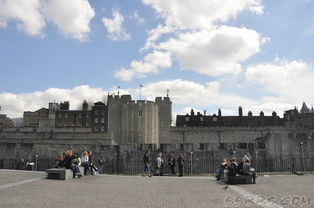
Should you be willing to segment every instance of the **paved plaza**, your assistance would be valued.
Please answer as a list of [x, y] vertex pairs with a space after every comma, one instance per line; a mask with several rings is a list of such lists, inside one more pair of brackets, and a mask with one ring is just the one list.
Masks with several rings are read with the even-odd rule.
[[167, 177], [169, 176], [159, 177], [123, 176], [106, 175], [86, 176], [80, 179], [72, 179], [64, 181], [58, 180], [45, 179], [46, 174], [42, 172], [19, 171], [9, 170], [0, 170], [0, 208], [27, 207], [69, 207], [82, 208], [90, 207], [127, 208], [140, 208], [149, 207], [168, 208], [183, 207], [203, 208], [210, 207], [216, 208], [225, 207], [314, 207], [314, 175], [297, 176], [293, 175], [279, 176], [258, 176], [256, 185], [240, 185], [228, 186], [227, 189], [225, 184], [218, 182], [212, 177]]

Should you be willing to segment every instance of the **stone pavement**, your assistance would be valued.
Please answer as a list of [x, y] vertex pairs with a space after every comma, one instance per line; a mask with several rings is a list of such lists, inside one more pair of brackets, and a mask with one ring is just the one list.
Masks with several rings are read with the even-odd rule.
[[[215, 208], [226, 207], [287, 207], [277, 204], [270, 204], [271, 201], [261, 200], [257, 196], [264, 194], [265, 197], [275, 195], [279, 190], [282, 195], [293, 193], [291, 189], [290, 185], [283, 185], [290, 182], [293, 176], [273, 176], [265, 177], [259, 176], [257, 185], [246, 185], [228, 186], [227, 190], [222, 190], [226, 185], [215, 181], [212, 177], [152, 177], [152, 178], [137, 176], [121, 176], [105, 175], [87, 176], [80, 179], [66, 180], [67, 181], [43, 179], [46, 174], [42, 172], [27, 172], [0, 170], [0, 208], [25, 207], [73, 207], [78, 208], [82, 207], [135, 208], [154, 207], [163, 208], [182, 207], [204, 208], [211, 207]], [[313, 176], [300, 176], [292, 179], [294, 181], [292, 186], [297, 187], [296, 191], [300, 191], [299, 195], [310, 197], [314, 193]], [[298, 186], [297, 180], [301, 181], [301, 186], [312, 184], [310, 188], [303, 189]], [[314, 207], [314, 203], [312, 201], [309, 206], [303, 207]], [[279, 184], [279, 187], [275, 186], [275, 182]]]

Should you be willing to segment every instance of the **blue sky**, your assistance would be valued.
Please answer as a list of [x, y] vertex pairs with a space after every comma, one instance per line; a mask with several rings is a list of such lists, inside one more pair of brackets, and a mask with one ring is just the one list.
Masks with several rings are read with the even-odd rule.
[[165, 96], [168, 88], [172, 99], [174, 114], [187, 112], [191, 107], [201, 111], [205, 110], [210, 114], [216, 113], [221, 107], [223, 115], [236, 114], [238, 106], [242, 105], [245, 113], [251, 109], [255, 115], [262, 111], [268, 114], [276, 110], [280, 116], [283, 111], [301, 105], [304, 100], [310, 107], [313, 102], [314, 74], [313, 67], [314, 3], [310, 0], [289, 1], [285, 0], [227, 0], [223, 1], [205, 0], [136, 0], [132, 1], [108, 0], [26, 0], [22, 3], [18, 0], [0, 0], [0, 98], [1, 112], [13, 117], [21, 117], [24, 111], [46, 107], [48, 102], [70, 100], [72, 109], [77, 108], [85, 98], [90, 102], [102, 101], [108, 92], [117, 93], [117, 87], [121, 86], [121, 93], [131, 93], [134, 99], [138, 99], [138, 86], [142, 83], [142, 98], [152, 99], [156, 96]]

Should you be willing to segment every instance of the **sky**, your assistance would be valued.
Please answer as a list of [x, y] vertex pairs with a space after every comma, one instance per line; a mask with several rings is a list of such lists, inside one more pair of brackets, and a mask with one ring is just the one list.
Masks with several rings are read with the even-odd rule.
[[[89, 102], [106, 101], [107, 93], [131, 94], [133, 99], [142, 99], [153, 100], [157, 96], [167, 96], [167, 88], [173, 104], [173, 115], [188, 113], [192, 107], [197, 111], [206, 111], [208, 115], [217, 114], [219, 107], [224, 115], [237, 115], [238, 107], [242, 106], [244, 115], [251, 110], [257, 116], [261, 110], [268, 116], [275, 110], [280, 117], [284, 111], [296, 107], [300, 108], [304, 101], [310, 108], [314, 101], [314, 69], [313, 65], [314, 27], [314, 2], [310, 0], [220, 0], [137, 0], [128, 1], [118, 0], [0, 0], [0, 99], [1, 113], [11, 117], [21, 117], [24, 111], [34, 111], [43, 107], [47, 107], [49, 102], [70, 101], [70, 109], [79, 109], [84, 99]], [[143, 86], [139, 95], [139, 85]]]

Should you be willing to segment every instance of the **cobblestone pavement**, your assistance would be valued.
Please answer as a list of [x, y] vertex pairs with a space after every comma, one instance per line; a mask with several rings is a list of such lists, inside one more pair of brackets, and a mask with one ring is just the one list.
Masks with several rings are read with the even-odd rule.
[[[9, 182], [8, 178], [14, 178], [18, 173], [10, 173], [0, 170], [0, 208], [15, 207], [74, 207], [78, 208], [82, 207], [135, 208], [149, 207], [168, 208], [187, 208], [185, 207], [201, 208], [214, 207], [212, 208], [229, 207], [275, 207], [271, 205], [248, 203], [236, 201], [239, 197], [245, 198], [248, 194], [252, 195], [265, 193], [260, 189], [269, 189], [261, 185], [230, 186], [225, 190], [222, 189], [227, 185], [221, 183], [217, 183], [214, 178], [208, 177], [152, 177], [152, 178], [137, 176], [113, 176], [107, 175], [91, 176], [87, 176], [80, 179], [72, 179], [64, 181], [59, 180], [39, 179], [42, 175], [41, 174], [33, 175], [35, 181], [26, 181], [30, 178], [23, 179], [25, 183], [16, 183], [16, 179], [11, 186], [2, 181], [4, 177]], [[268, 178], [274, 178], [277, 176], [272, 176]], [[19, 173], [22, 175], [28, 173]], [[308, 179], [312, 180], [313, 176]], [[261, 181], [265, 179], [259, 178]]]

